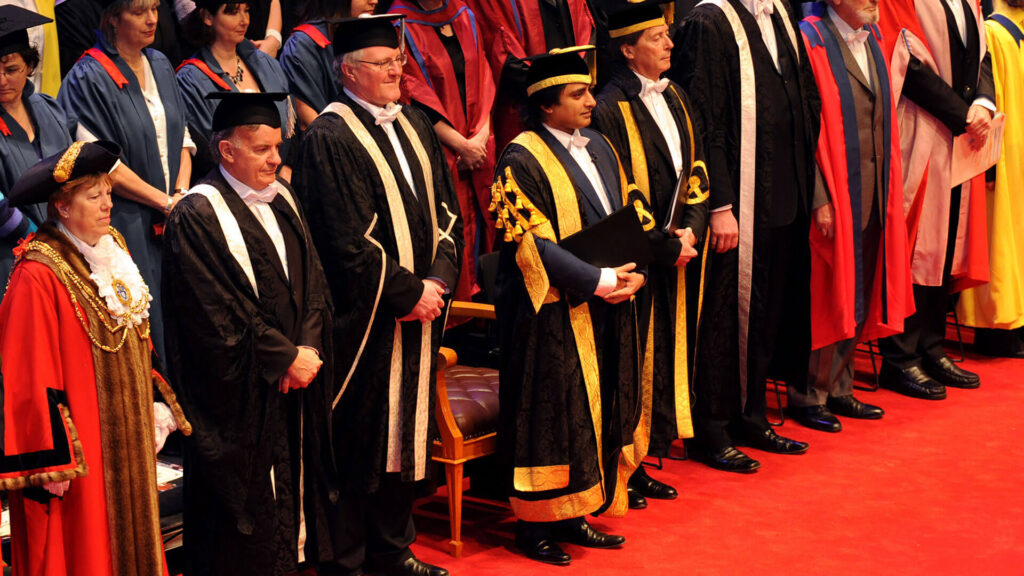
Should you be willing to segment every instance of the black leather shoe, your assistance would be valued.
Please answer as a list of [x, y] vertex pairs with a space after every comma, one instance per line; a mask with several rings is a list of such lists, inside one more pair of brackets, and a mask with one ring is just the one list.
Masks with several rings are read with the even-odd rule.
[[809, 428], [822, 431], [835, 433], [841, 431], [842, 427], [841, 423], [827, 407], [822, 405], [815, 405], [813, 406], [787, 406], [786, 411], [790, 417], [802, 425]]
[[628, 481], [628, 487], [634, 490], [640, 495], [646, 498], [664, 500], [672, 500], [677, 498], [678, 494], [675, 488], [652, 478], [648, 475], [642, 464]]
[[730, 446], [716, 452], [704, 453], [693, 451], [691, 455], [695, 460], [715, 469], [730, 472], [748, 474], [756, 472], [760, 467], [760, 463], [733, 447]]
[[884, 414], [884, 410], [880, 407], [863, 403], [851, 395], [832, 397], [827, 399], [827, 406], [832, 413], [840, 416], [858, 419], [881, 419]]
[[768, 429], [759, 433], [749, 434], [747, 437], [747, 443], [750, 447], [772, 453], [792, 455], [804, 454], [810, 446], [806, 443], [794, 440], [776, 434], [773, 429], [769, 427]]
[[404, 561], [394, 565], [381, 573], [387, 576], [449, 576], [448, 570], [440, 567], [423, 562], [414, 556], [411, 556]]
[[533, 541], [517, 537], [516, 540], [516, 546], [524, 555], [531, 559], [544, 563], [563, 566], [570, 564], [571, 560], [570, 555], [563, 551], [559, 545], [553, 540], [549, 539], [544, 539]]
[[924, 358], [922, 365], [925, 372], [934, 380], [947, 387], [970, 389], [978, 388], [980, 385], [980, 379], [977, 374], [963, 369], [953, 363], [947, 356], [943, 356], [938, 359]]
[[901, 369], [883, 362], [880, 374], [880, 386], [911, 397], [933, 400], [941, 400], [947, 397], [945, 386], [933, 379], [921, 368], [917, 366]]
[[647, 499], [630, 485], [627, 486], [628, 508], [634, 510], [644, 509], [648, 506]]
[[594, 529], [583, 517], [572, 521], [563, 522], [555, 531], [555, 540], [590, 548], [618, 548], [625, 542], [625, 536], [606, 534]]

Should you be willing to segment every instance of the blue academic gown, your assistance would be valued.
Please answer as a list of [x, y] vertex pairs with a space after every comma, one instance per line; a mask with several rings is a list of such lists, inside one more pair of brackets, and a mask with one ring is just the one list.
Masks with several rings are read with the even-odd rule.
[[[122, 161], [141, 178], [158, 189], [167, 191], [154, 126], [136, 76], [114, 48], [101, 38], [95, 47], [107, 55], [116, 67], [114, 76], [95, 58], [85, 55], [71, 68], [63, 83], [57, 99], [67, 114], [98, 138], [117, 142], [122, 148]], [[153, 225], [164, 222], [160, 211], [121, 197], [115, 197], [111, 223], [124, 237], [130, 252], [148, 286], [153, 299], [150, 309], [151, 332], [156, 353], [163, 358], [163, 325], [161, 303], [161, 262], [162, 240], [154, 234]], [[156, 50], [146, 49], [142, 52], [151, 65], [166, 116], [169, 180], [171, 187], [177, 180], [186, 125], [184, 103], [171, 64], [165, 56]], [[115, 80], [116, 71], [128, 82], [121, 88]]]
[[[177, 80], [185, 105], [187, 123], [192, 137], [197, 144], [209, 142], [212, 131], [212, 123], [213, 115], [219, 101], [204, 99], [208, 93], [225, 90], [197, 66], [186, 64], [178, 69]], [[258, 50], [250, 40], [243, 40], [236, 48], [237, 53], [252, 73], [262, 92], [289, 92], [289, 83], [281, 64], [266, 54]], [[212, 72], [224, 81], [230, 87], [232, 92], [238, 92], [237, 88], [230, 79], [230, 75], [222, 69], [208, 46], [204, 46], [192, 57], [204, 62]], [[287, 159], [289, 123], [288, 100], [276, 103], [281, 117], [283, 143], [281, 149], [281, 157]], [[195, 174], [195, 169], [193, 176], [200, 178], [205, 174]]]
[[[342, 91], [332, 71], [334, 56], [333, 46], [329, 42], [322, 48], [309, 35], [297, 29], [289, 37], [284, 46], [281, 56], [281, 64], [289, 81], [290, 91], [293, 97], [305, 103], [319, 113], [330, 103], [336, 100]], [[329, 40], [327, 23], [321, 20], [308, 22]]]
[[0, 299], [6, 289], [7, 279], [13, 264], [13, 249], [19, 239], [46, 220], [46, 203], [24, 206], [20, 209], [10, 207], [5, 195], [23, 173], [42, 159], [57, 154], [72, 143], [73, 126], [56, 100], [47, 95], [35, 93], [32, 82], [27, 82], [22, 97], [34, 126], [35, 140], [30, 142], [27, 134], [13, 117], [0, 106], [0, 119], [10, 133], [9, 137], [0, 130]]

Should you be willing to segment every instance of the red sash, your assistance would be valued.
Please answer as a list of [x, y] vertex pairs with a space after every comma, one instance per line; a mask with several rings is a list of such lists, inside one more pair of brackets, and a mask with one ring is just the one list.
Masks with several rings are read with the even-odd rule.
[[217, 85], [225, 91], [232, 91], [231, 86], [218, 75], [202, 60], [195, 58], [191, 58], [182, 62], [177, 69], [176, 72], [180, 70], [187, 65], [192, 65], [196, 67], [208, 77]]
[[97, 60], [115, 83], [119, 89], [123, 89], [128, 83], [128, 81], [107, 54], [98, 48], [94, 47], [85, 51], [80, 59], [89, 56]]
[[303, 24], [294, 28], [294, 31], [302, 32], [309, 36], [321, 49], [326, 47], [331, 44], [331, 43], [322, 32], [312, 24]]

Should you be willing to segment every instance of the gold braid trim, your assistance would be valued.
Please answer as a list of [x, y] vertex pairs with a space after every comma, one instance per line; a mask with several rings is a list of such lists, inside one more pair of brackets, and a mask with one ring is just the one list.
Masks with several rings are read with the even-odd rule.
[[522, 492], [536, 492], [566, 488], [570, 481], [570, 465], [552, 465], [550, 466], [515, 467], [513, 471], [513, 482], [515, 490]]
[[599, 509], [604, 502], [603, 481], [583, 491], [548, 499], [535, 501], [522, 499], [514, 497], [510, 498], [510, 504], [514, 513], [518, 519], [530, 522], [547, 522], [577, 518], [591, 513]]
[[192, 427], [190, 423], [186, 418], [182, 409], [172, 388], [169, 384], [159, 373], [153, 370], [153, 380], [163, 399], [170, 409], [180, 431], [186, 436], [190, 436], [192, 432]]
[[0, 480], [0, 491], [20, 490], [29, 487], [39, 487], [52, 482], [61, 482], [84, 477], [88, 475], [89, 469], [84, 457], [84, 453], [76, 426], [71, 419], [69, 410], [62, 404], [58, 403], [58, 409], [67, 428], [68, 436], [72, 449], [73, 461], [77, 466], [73, 469], [69, 469], [60, 471], [35, 473], [24, 476], [4, 479]]
[[77, 141], [72, 144], [62, 155], [55, 167], [53, 173], [53, 177], [55, 182], [62, 184], [69, 180], [74, 167], [75, 162], [86, 142], [82, 141]]
[[[20, 258], [39, 261], [40, 259], [32, 256], [33, 251], [38, 253], [53, 264], [61, 273], [56, 276], [66, 288], [77, 318], [94, 346], [108, 353], [116, 353], [124, 346], [129, 330], [129, 323], [118, 324], [114, 321], [105, 303], [97, 293], [91, 282], [78, 275], [67, 261], [51, 246], [38, 240], [34, 240], [25, 244], [25, 252]], [[97, 330], [105, 329], [112, 334], [120, 334], [120, 341], [111, 347], [101, 343], [98, 336], [93, 334], [90, 330], [89, 324], [82, 313], [74, 287], [85, 297], [85, 304], [91, 308], [102, 325]], [[142, 340], [150, 339], [150, 327], [148, 319], [135, 328]], [[144, 306], [148, 305], [148, 298], [142, 298], [136, 306], [130, 310], [128, 314], [141, 313]], [[123, 245], [123, 238], [115, 232], [115, 241]]]

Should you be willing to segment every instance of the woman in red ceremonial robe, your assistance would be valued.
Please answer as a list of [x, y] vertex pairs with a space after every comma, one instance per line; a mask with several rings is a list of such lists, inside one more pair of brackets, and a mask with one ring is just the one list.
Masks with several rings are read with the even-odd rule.
[[[476, 253], [484, 254], [492, 250], [496, 228], [488, 208], [495, 158], [494, 138], [491, 129], [491, 113], [495, 96], [495, 86], [474, 12], [461, 0], [396, 0], [389, 12], [406, 15], [406, 49], [409, 57], [403, 71], [402, 82], [402, 102], [415, 104], [426, 112], [444, 149], [457, 191], [462, 216], [465, 246], [459, 282], [455, 292], [456, 299], [467, 300], [479, 290], [476, 280]], [[483, 218], [483, 245], [477, 247], [476, 219]]]
[[[0, 354], [2, 358], [3, 445], [0, 454], [0, 488], [9, 491], [12, 537], [12, 565], [15, 576], [157, 576], [167, 573], [163, 553], [157, 499], [155, 455], [172, 429], [191, 432], [169, 388], [152, 370], [148, 320], [151, 297], [139, 271], [126, 250], [122, 236], [110, 226], [111, 182], [108, 173], [121, 153], [117, 144], [102, 141], [94, 143], [79, 142], [27, 170], [9, 194], [10, 203], [19, 206], [48, 200], [48, 221], [19, 245], [7, 295], [0, 309]], [[167, 403], [154, 404], [154, 383]]]

